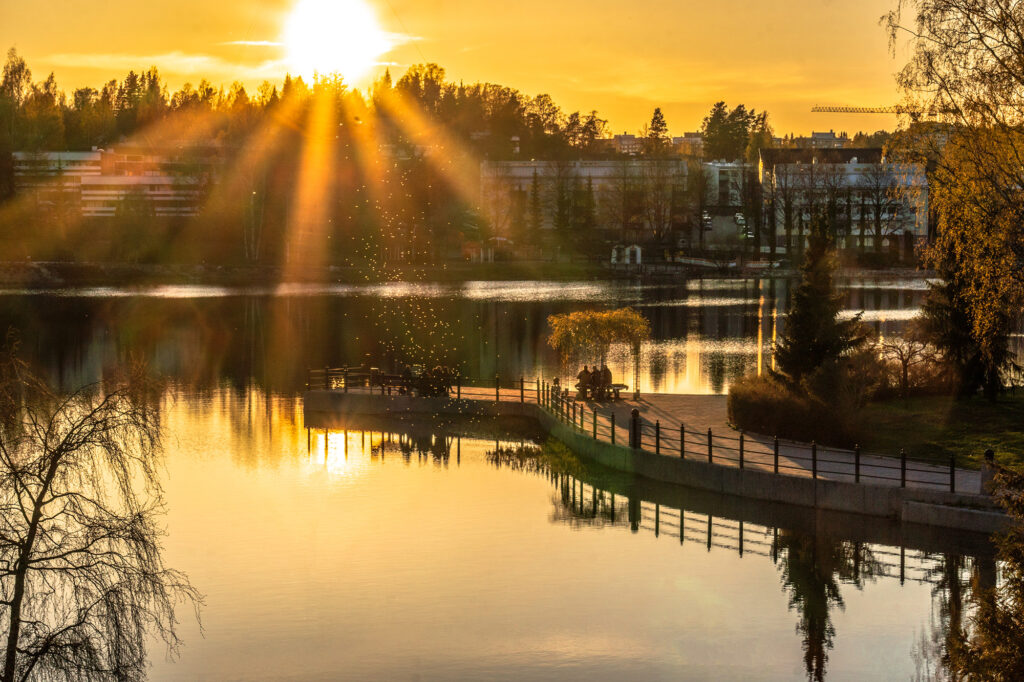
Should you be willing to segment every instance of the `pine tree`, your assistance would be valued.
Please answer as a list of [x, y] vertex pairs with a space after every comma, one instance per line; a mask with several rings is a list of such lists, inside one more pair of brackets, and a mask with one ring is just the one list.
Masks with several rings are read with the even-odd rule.
[[792, 386], [796, 386], [804, 379], [828, 363], [833, 363], [866, 340], [859, 332], [860, 316], [840, 321], [841, 298], [834, 289], [833, 275], [837, 266], [830, 241], [827, 236], [827, 219], [819, 214], [812, 219], [809, 242], [801, 268], [801, 280], [793, 296], [790, 310], [786, 317], [785, 331], [782, 339], [775, 347], [776, 375]]
[[660, 108], [655, 108], [650, 122], [644, 131], [645, 136], [644, 145], [644, 153], [650, 155], [658, 155], [664, 153], [667, 149], [669, 144], [667, 124]]

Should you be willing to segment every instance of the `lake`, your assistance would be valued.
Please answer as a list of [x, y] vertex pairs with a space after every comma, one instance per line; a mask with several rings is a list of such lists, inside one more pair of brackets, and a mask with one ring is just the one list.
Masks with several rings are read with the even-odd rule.
[[[205, 597], [203, 632], [182, 612], [184, 648], [174, 663], [152, 651], [155, 680], [499, 679], [909, 679], [933, 669], [953, 601], [964, 601], [972, 574], [984, 580], [995, 571], [985, 539], [789, 507], [756, 503], [637, 480], [563, 458], [542, 458], [536, 467], [501, 453], [534, 445], [526, 435], [494, 434], [481, 425], [453, 430], [427, 424], [400, 432], [395, 427], [303, 415], [301, 400], [306, 368], [346, 363], [447, 362], [473, 377], [553, 376], [563, 371], [544, 341], [546, 315], [589, 307], [634, 305], [651, 319], [653, 332], [639, 376], [642, 391], [718, 393], [740, 375], [768, 367], [786, 307], [786, 284], [766, 280], [703, 280], [669, 287], [550, 282], [382, 285], [235, 290], [196, 286], [0, 293], [0, 319], [19, 330], [25, 355], [65, 387], [97, 380], [109, 366], [140, 356], [169, 379], [163, 403], [166, 438], [167, 563], [186, 572]], [[845, 282], [845, 305], [888, 334], [915, 314], [926, 289], [924, 280]], [[625, 376], [629, 364], [622, 358], [611, 369]]]
[[[191, 386], [205, 389], [227, 383], [239, 388], [255, 385], [273, 393], [298, 391], [304, 385], [306, 368], [361, 364], [391, 369], [402, 362], [456, 366], [468, 378], [491, 381], [496, 374], [508, 380], [575, 374], [576, 368], [560, 368], [556, 353], [546, 345], [548, 315], [582, 309], [634, 306], [650, 319], [653, 339], [644, 346], [638, 382], [632, 377], [632, 362], [624, 348], [612, 354], [610, 364], [616, 378], [645, 391], [680, 393], [723, 393], [735, 378], [770, 367], [772, 342], [783, 330], [789, 287], [785, 280], [707, 279], [676, 285], [637, 285], [596, 282], [475, 282], [448, 284], [398, 282], [367, 285], [283, 285], [271, 288], [236, 289], [204, 286], [162, 286], [136, 289], [104, 288], [65, 290], [0, 290], [0, 319], [20, 330], [30, 353], [60, 381], [74, 383], [95, 377], [102, 365], [130, 355], [148, 358], [156, 369]], [[841, 281], [847, 314], [859, 313], [882, 333], [896, 333], [916, 313], [928, 288], [925, 279]]]

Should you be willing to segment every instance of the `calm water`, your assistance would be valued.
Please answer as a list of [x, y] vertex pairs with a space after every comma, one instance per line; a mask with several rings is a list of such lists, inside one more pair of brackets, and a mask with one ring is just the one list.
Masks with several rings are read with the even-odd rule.
[[[993, 568], [984, 540], [742, 501], [646, 483], [562, 461], [554, 471], [513, 468], [494, 459], [495, 437], [476, 425], [381, 436], [382, 424], [331, 422], [301, 412], [305, 367], [366, 360], [381, 365], [401, 360], [457, 362], [468, 376], [549, 376], [560, 371], [544, 340], [546, 315], [588, 307], [635, 305], [651, 318], [654, 337], [645, 349], [641, 390], [720, 393], [736, 377], [769, 365], [771, 340], [780, 330], [787, 292], [782, 282], [709, 280], [671, 287], [610, 286], [596, 283], [487, 283], [247, 290], [196, 287], [0, 293], [0, 322], [20, 329], [25, 354], [66, 386], [93, 380], [129, 356], [145, 357], [171, 380], [164, 402], [167, 437], [167, 562], [187, 572], [206, 597], [202, 633], [185, 616], [181, 659], [169, 663], [155, 650], [153, 676], [157, 680], [302, 679], [797, 679], [815, 675], [832, 680], [908, 679], [933, 668], [951, 593], [962, 599], [971, 575], [990, 576]], [[926, 285], [917, 281], [848, 284], [846, 302], [885, 332], [897, 330], [920, 304]]]
[[178, 662], [155, 661], [154, 680], [253, 680], [646, 679], [793, 680], [818, 670], [829, 680], [907, 679], [934, 666], [953, 574], [964, 597], [971, 574], [992, 572], [983, 539], [894, 527], [882, 521], [753, 503], [649, 483], [570, 464], [555, 481], [550, 473], [497, 465], [494, 438], [471, 425], [455, 434], [438, 430], [380, 434], [380, 425], [303, 416], [297, 399], [218, 389], [209, 396], [179, 395], [167, 398], [167, 427], [175, 436], [168, 463], [168, 562], [186, 571], [207, 596], [203, 637], [190, 622], [184, 629], [186, 645]]
[[[519, 379], [567, 373], [546, 343], [548, 315], [586, 308], [637, 306], [652, 322], [652, 340], [643, 347], [639, 386], [642, 391], [721, 394], [736, 377], [770, 366], [772, 342], [782, 330], [789, 292], [785, 281], [749, 280], [701, 280], [673, 286], [651, 286], [581, 282], [473, 282], [461, 284], [406, 284], [314, 286], [296, 285], [244, 290], [196, 286], [169, 286], [140, 289], [103, 288], [28, 292], [0, 290], [0, 321], [20, 329], [29, 352], [69, 384], [96, 376], [102, 366], [131, 354], [149, 358], [158, 369], [197, 388], [208, 389], [226, 382], [237, 388], [255, 385], [274, 393], [296, 391], [304, 385], [306, 368], [366, 363], [387, 368], [401, 362], [456, 365], [466, 377]], [[918, 310], [926, 290], [925, 280], [845, 281], [844, 294], [849, 313], [864, 311], [864, 319], [886, 333], [898, 331]], [[616, 376], [633, 385], [631, 360], [622, 348], [609, 362]]]

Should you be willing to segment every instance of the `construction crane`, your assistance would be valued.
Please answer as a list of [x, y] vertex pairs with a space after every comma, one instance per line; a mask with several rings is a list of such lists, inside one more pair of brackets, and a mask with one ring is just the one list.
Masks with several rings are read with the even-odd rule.
[[812, 113], [864, 114], [906, 114], [917, 120], [923, 115], [932, 118], [945, 113], [952, 113], [952, 110], [931, 108], [924, 110], [920, 108], [900, 105], [873, 107], [843, 106], [828, 106], [816, 105], [811, 108]]

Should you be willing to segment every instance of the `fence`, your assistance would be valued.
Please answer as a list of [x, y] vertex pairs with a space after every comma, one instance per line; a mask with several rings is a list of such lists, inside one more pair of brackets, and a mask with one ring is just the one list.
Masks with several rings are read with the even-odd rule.
[[[570, 475], [550, 472], [549, 478], [558, 491], [563, 505], [573, 516], [582, 520], [603, 518], [606, 522], [628, 524], [633, 532], [647, 532], [659, 537], [677, 538], [680, 544], [692, 543], [707, 550], [718, 549], [735, 552], [740, 556], [753, 555], [768, 557], [774, 563], [779, 560], [780, 534], [788, 532], [777, 527], [731, 519], [611, 494]], [[935, 584], [943, 581], [944, 555], [900, 546], [855, 542], [850, 544], [856, 573], [872, 577], [889, 577], [904, 582]]]
[[[951, 457], [947, 466], [909, 456], [902, 450], [898, 456], [862, 452], [859, 447], [847, 450], [737, 433], [714, 433], [711, 428], [696, 430], [683, 423], [670, 424], [647, 420], [635, 408], [628, 419], [616, 418], [615, 410], [574, 399], [561, 385], [540, 379], [504, 379], [499, 376], [487, 379], [473, 379], [454, 374], [438, 394], [459, 400], [479, 400], [534, 403], [567, 426], [596, 440], [665, 456], [704, 460], [711, 464], [769, 471], [775, 474], [908, 487], [925, 487], [958, 492], [958, 475], [969, 475], [956, 467], [955, 457]], [[419, 395], [414, 379], [361, 368], [326, 368], [308, 370], [308, 388], [387, 395]]]

